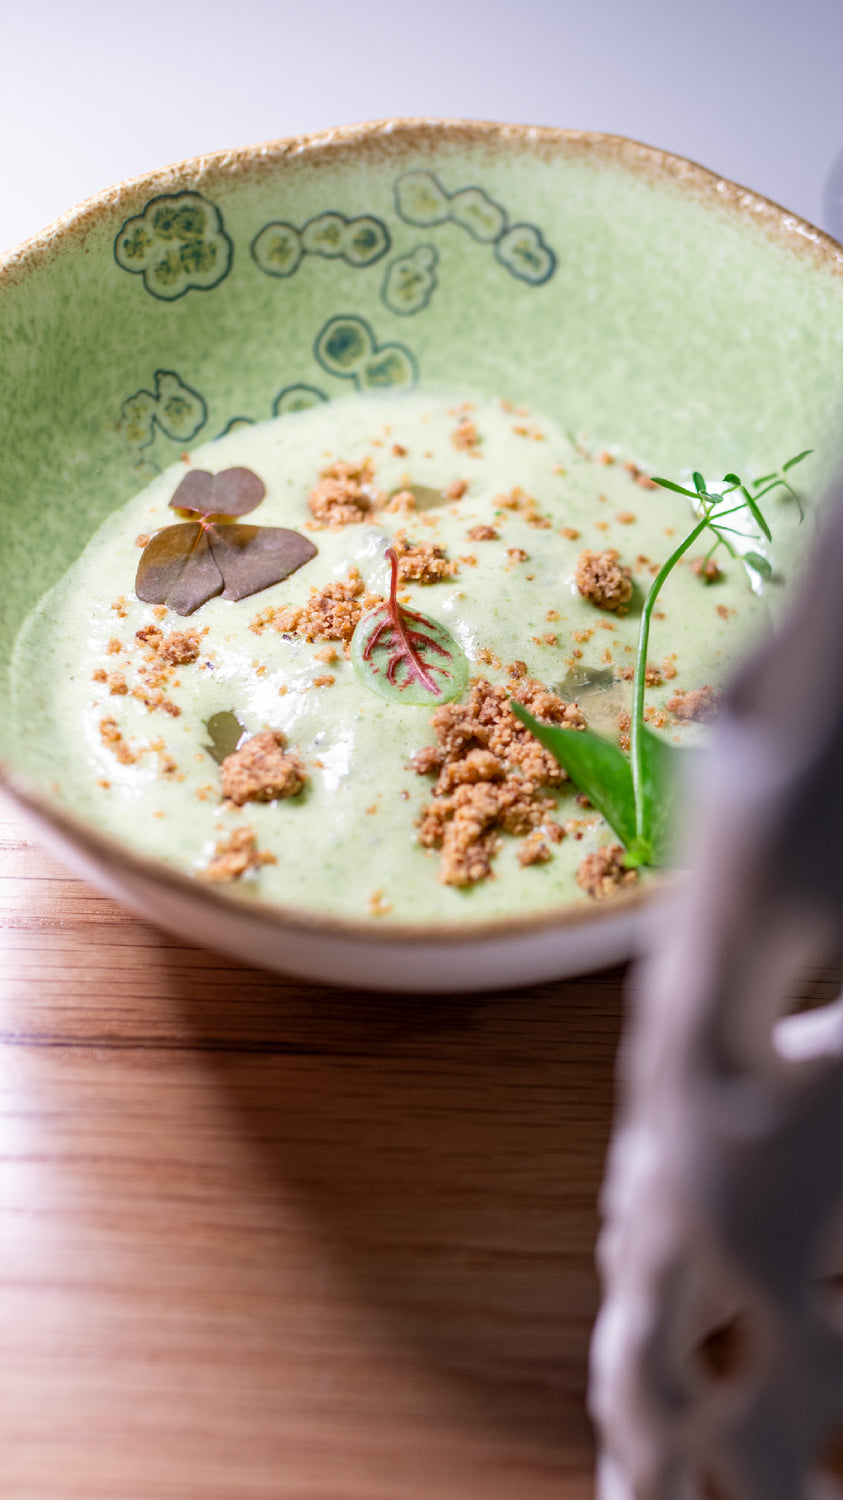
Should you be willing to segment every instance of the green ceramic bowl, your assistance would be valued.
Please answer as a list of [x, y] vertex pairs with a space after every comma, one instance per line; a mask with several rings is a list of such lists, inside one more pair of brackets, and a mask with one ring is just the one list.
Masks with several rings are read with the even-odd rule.
[[770, 203], [679, 158], [612, 136], [490, 124], [402, 121], [350, 128], [189, 161], [109, 191], [66, 216], [0, 265], [0, 399], [5, 420], [0, 466], [4, 572], [0, 600], [0, 767], [6, 787], [47, 839], [90, 878], [163, 924], [261, 963], [322, 978], [399, 988], [461, 988], [548, 977], [616, 959], [629, 950], [642, 903], [639, 899], [441, 935], [426, 927], [384, 929], [261, 905], [202, 886], [130, 851], [83, 824], [27, 775], [27, 754], [9, 709], [9, 664], [15, 637], [29, 610], [65, 571], [103, 518], [182, 452], [245, 419], [258, 420], [349, 391], [399, 389], [418, 382], [510, 397], [668, 472], [680, 472], [692, 456], [707, 471], [762, 467], [811, 443], [830, 465], [843, 381], [843, 250], [821, 233]]

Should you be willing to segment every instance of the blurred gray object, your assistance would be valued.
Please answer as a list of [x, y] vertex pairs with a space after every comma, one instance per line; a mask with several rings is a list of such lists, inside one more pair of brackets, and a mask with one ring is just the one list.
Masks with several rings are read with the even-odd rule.
[[809, 567], [784, 627], [744, 669], [726, 697], [698, 792], [693, 866], [635, 984], [634, 1022], [621, 1053], [623, 1098], [604, 1191], [605, 1226], [598, 1246], [606, 1293], [593, 1344], [591, 1403], [602, 1437], [599, 1500], [825, 1500], [841, 1496], [843, 1403], [843, 1000], [791, 1015], [792, 998], [813, 966], [840, 954], [843, 943], [843, 487], [828, 510]]

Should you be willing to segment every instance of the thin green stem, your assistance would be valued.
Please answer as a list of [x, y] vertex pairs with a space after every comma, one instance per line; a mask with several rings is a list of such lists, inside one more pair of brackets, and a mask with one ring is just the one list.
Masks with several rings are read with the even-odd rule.
[[650, 628], [652, 613], [661, 588], [672, 570], [684, 554], [710, 524], [707, 513], [664, 563], [652, 583], [643, 606], [639, 631], [635, 675], [634, 679], [630, 745], [635, 811], [637, 842], [646, 850], [649, 846], [650, 831], [647, 825], [646, 806], [644, 792], [644, 754], [643, 739], [646, 672]]

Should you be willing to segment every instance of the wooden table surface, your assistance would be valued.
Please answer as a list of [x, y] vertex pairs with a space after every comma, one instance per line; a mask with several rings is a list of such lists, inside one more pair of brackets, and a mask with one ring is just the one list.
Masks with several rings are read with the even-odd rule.
[[621, 971], [535, 988], [453, 999], [344, 992], [260, 972], [162, 935], [69, 875], [32, 842], [7, 804], [0, 804], [0, 1494], [6, 1500], [539, 1500], [584, 1500], [592, 1494], [592, 1442], [584, 1405], [588, 1338], [598, 1298], [593, 1259], [598, 1191], [611, 1116], [613, 1063], [620, 1023]]

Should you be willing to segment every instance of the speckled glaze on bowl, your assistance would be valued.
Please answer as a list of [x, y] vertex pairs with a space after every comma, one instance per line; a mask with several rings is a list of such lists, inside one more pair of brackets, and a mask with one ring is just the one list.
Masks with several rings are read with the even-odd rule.
[[[5, 563], [0, 608], [0, 705], [8, 703], [10, 650], [25, 614], [69, 566], [103, 518], [183, 451], [233, 427], [359, 390], [447, 384], [526, 403], [599, 443], [613, 442], [660, 471], [682, 470], [690, 453], [705, 469], [760, 468], [811, 443], [830, 466], [843, 383], [843, 251], [834, 241], [767, 201], [679, 158], [623, 139], [577, 132], [467, 122], [401, 121], [359, 126], [188, 161], [112, 189], [69, 214], [0, 263], [0, 407], [4, 414], [0, 491]], [[27, 774], [27, 746], [16, 741], [9, 713], [0, 713], [0, 776], [47, 844], [92, 882], [164, 927], [252, 962], [326, 981], [396, 990], [460, 990], [541, 980], [616, 961], [629, 952], [651, 896], [562, 910], [556, 916], [468, 926], [445, 935], [430, 926], [380, 927], [267, 906], [235, 890], [223, 894], [139, 856], [78, 821]]]

